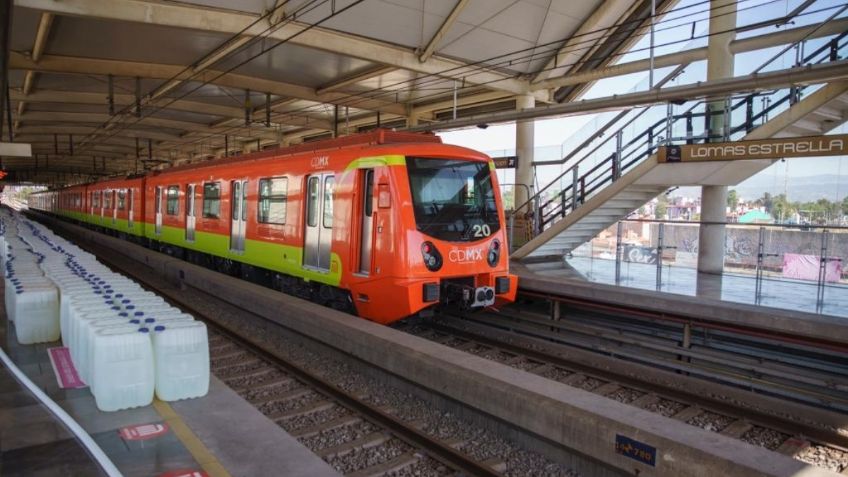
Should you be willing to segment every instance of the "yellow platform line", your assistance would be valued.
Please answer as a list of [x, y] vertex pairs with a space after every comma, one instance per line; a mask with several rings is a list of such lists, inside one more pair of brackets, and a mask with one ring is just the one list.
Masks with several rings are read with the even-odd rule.
[[167, 403], [158, 399], [154, 399], [153, 406], [201, 467], [210, 477], [231, 477], [231, 475], [204, 444], [186, 424], [171, 406]]

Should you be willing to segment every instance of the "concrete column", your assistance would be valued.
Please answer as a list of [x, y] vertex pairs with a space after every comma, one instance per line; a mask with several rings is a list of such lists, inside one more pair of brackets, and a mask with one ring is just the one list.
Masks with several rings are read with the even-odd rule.
[[412, 114], [407, 117], [407, 127], [414, 127], [418, 126], [419, 122], [419, 119], [417, 115]]
[[[534, 173], [534, 169], [532, 165], [534, 158], [534, 120], [527, 120], [517, 121], [516, 126], [516, 153], [518, 160], [515, 175], [515, 180], [516, 184], [523, 184], [528, 186], [532, 191], [533, 185]], [[518, 110], [527, 109], [535, 107], [535, 97], [531, 95], [523, 95], [516, 97], [516, 107]], [[527, 188], [520, 186], [516, 186], [515, 199], [515, 206], [525, 203], [529, 198], [527, 194]]]
[[[736, 0], [711, 0], [708, 50], [707, 81], [733, 77], [734, 73], [734, 56], [728, 47], [735, 37], [734, 29], [736, 25]], [[698, 271], [703, 273], [722, 274], [725, 248], [725, 225], [701, 225], [699, 235]], [[727, 186], [703, 186], [701, 198], [701, 220], [709, 222], [725, 222]], [[716, 115], [711, 117], [711, 129], [714, 134], [723, 131], [726, 118], [722, 115]], [[724, 100], [711, 103], [709, 108], [714, 111], [724, 111]]]

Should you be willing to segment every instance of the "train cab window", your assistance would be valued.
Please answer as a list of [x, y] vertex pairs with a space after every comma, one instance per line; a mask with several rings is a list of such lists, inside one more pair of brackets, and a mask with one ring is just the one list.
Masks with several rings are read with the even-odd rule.
[[167, 186], [166, 207], [166, 213], [169, 215], [177, 215], [179, 211], [179, 186], [174, 185], [174, 186]]
[[319, 177], [310, 177], [308, 181], [307, 192], [308, 196], [307, 217], [307, 222], [308, 226], [313, 227], [317, 225], [317, 210], [319, 198]]
[[259, 193], [258, 222], [270, 224], [285, 224], [286, 216], [287, 188], [288, 180], [284, 177], [280, 178], [268, 178], [259, 180]]
[[126, 190], [119, 190], [117, 193], [117, 206], [118, 210], [124, 210], [126, 206]]
[[491, 171], [485, 162], [429, 158], [407, 158], [407, 168], [412, 199], [412, 206], [418, 230], [426, 235], [448, 241], [472, 241], [487, 237], [499, 230], [500, 226], [493, 188]]
[[216, 182], [212, 183], [204, 183], [203, 190], [203, 205], [202, 216], [205, 218], [211, 218], [216, 219], [220, 217], [220, 183]]
[[329, 176], [325, 178], [324, 200], [323, 219], [323, 226], [326, 228], [332, 228], [333, 224], [334, 181], [334, 176]]

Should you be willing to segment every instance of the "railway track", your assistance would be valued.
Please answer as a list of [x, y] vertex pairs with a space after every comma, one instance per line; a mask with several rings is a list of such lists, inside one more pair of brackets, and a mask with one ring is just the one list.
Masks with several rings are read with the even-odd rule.
[[[526, 475], [542, 468], [547, 475], [574, 475], [572, 471], [443, 412], [432, 409], [432, 405], [409, 394], [386, 387], [383, 383], [350, 371], [348, 363], [312, 353], [296, 343], [268, 338], [270, 323], [263, 329], [251, 329], [244, 311], [195, 289], [179, 290], [136, 267], [131, 260], [103, 250], [102, 259], [200, 317], [207, 316], [230, 327], [212, 338], [214, 372], [259, 408], [346, 475], [425, 475], [478, 474], [450, 462], [456, 454], [481, 466], [484, 474]], [[443, 318], [425, 326], [403, 323], [402, 328], [438, 342], [625, 403], [784, 454], [817, 466], [840, 472], [848, 472], [848, 435], [761, 411], [709, 395], [694, 395], [676, 388], [667, 388], [629, 376], [616, 374], [612, 368], [596, 369], [570, 362], [551, 350], [552, 341], [513, 333], [470, 321]], [[399, 419], [410, 432], [439, 442], [448, 457], [437, 456], [434, 451], [393, 431], [392, 426], [357, 414], [356, 404], [345, 404], [346, 399], [372, 406], [379, 417]], [[323, 368], [315, 376], [331, 384], [328, 389], [310, 388], [307, 380], [283, 368], [271, 369], [281, 354], [293, 355], [294, 362], [305, 368]], [[237, 350], [241, 336], [253, 334], [247, 349]], [[334, 389], [348, 393], [347, 398], [333, 398]]]
[[[714, 393], [697, 393], [674, 387], [668, 387], [620, 372], [613, 366], [593, 366], [570, 359], [567, 349], [574, 346], [573, 338], [559, 341], [560, 333], [552, 332], [550, 319], [530, 334], [521, 320], [485, 313], [463, 318], [442, 314], [437, 320], [399, 325], [398, 328], [421, 337], [612, 399], [636, 407], [775, 451], [822, 468], [839, 472], [848, 472], [848, 435], [834, 428], [812, 424], [802, 416], [786, 416], [753, 408], [747, 404], [728, 399], [721, 394], [726, 385], [714, 383]], [[631, 356], [634, 361], [647, 363], [652, 360]], [[599, 342], [596, 338], [593, 342], [594, 350], [598, 352]], [[624, 350], [618, 349], [617, 354], [624, 354]]]
[[357, 371], [346, 362], [314, 351], [299, 341], [274, 334], [273, 326], [261, 318], [196, 289], [179, 290], [149, 271], [132, 266], [132, 261], [106, 250], [93, 250], [101, 260], [166, 298], [177, 306], [208, 323], [210, 331], [211, 372], [342, 474], [356, 477], [377, 476], [443, 476], [447, 475], [520, 476], [541, 472], [551, 476], [577, 476], [575, 472], [532, 451], [523, 448], [475, 424], [436, 408], [429, 402]]

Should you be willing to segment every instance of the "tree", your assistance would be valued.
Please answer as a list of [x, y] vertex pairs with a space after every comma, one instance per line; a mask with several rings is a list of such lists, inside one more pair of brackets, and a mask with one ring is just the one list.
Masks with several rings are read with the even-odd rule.
[[727, 205], [732, 213], [736, 210], [739, 201], [737, 192], [734, 188], [728, 191], [727, 198]]
[[764, 208], [766, 212], [771, 213], [774, 204], [774, 200], [770, 192], [765, 192], [763, 196], [759, 201]]
[[785, 194], [780, 194], [772, 199], [772, 208], [771, 213], [776, 218], [779, 223], [782, 222], [793, 214], [795, 210], [792, 205], [787, 199]]
[[848, 215], [848, 196], [845, 196], [842, 201], [841, 204], [841, 211], [843, 215]]
[[654, 210], [654, 215], [655, 219], [661, 220], [666, 218], [666, 216], [668, 205], [668, 197], [664, 194], [660, 194], [657, 198], [657, 202], [656, 206]]

